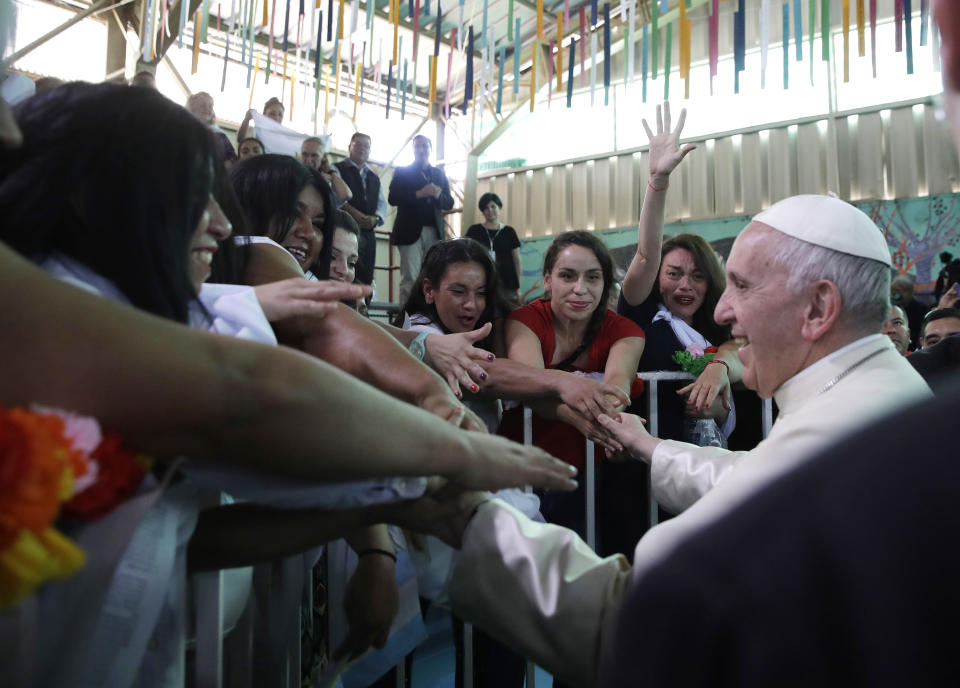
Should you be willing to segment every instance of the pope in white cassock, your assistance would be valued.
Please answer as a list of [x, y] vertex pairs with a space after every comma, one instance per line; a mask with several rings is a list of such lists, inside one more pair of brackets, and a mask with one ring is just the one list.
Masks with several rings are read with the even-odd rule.
[[726, 269], [726, 289], [715, 311], [716, 321], [731, 325], [733, 335], [742, 341], [743, 382], [764, 398], [773, 396], [780, 414], [768, 437], [750, 452], [736, 452], [650, 437], [636, 417], [624, 413], [619, 420], [601, 417], [600, 421], [633, 456], [650, 462], [655, 498], [680, 515], [649, 530], [636, 546], [633, 568], [622, 555], [600, 559], [575, 533], [556, 526], [534, 522], [503, 503], [476, 494], [459, 496], [457, 517], [418, 524], [463, 547], [452, 569], [448, 590], [454, 612], [512, 645], [565, 682], [588, 686], [596, 681], [606, 638], [611, 634], [626, 586], [693, 532], [718, 519], [764, 485], [844, 435], [900, 406], [912, 405], [932, 395], [929, 388], [880, 331], [889, 311], [890, 255], [882, 233], [864, 213], [839, 199], [823, 196], [799, 196], [783, 200], [755, 217], [735, 240]]

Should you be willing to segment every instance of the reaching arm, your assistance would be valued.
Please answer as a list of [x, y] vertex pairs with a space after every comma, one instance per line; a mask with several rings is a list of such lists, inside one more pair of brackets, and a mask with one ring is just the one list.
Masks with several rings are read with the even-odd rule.
[[248, 109], [246, 112], [238, 130], [237, 136], [238, 148], [239, 146], [247, 136], [250, 123], [252, 119], [252, 112], [254, 111]]
[[720, 399], [721, 409], [713, 408], [708, 417], [726, 417], [724, 410], [729, 411], [730, 384], [741, 381], [743, 366], [738, 354], [740, 343], [733, 338], [720, 346], [713, 360], [721, 361], [727, 364], [713, 363], [706, 366], [700, 376], [692, 383], [678, 390], [677, 394], [688, 395], [687, 405], [695, 414], [706, 411], [715, 405], [715, 400]]
[[622, 285], [622, 295], [629, 305], [639, 305], [647, 298], [654, 287], [659, 268], [666, 194], [671, 173], [688, 153], [695, 148], [694, 143], [679, 147], [679, 140], [684, 124], [686, 111], [682, 109], [675, 131], [670, 131], [671, 122], [669, 104], [665, 102], [661, 116], [661, 107], [657, 106], [657, 135], [653, 134], [645, 119], [642, 122], [650, 142], [649, 149], [650, 180], [646, 188], [639, 221], [637, 251], [631, 262]]
[[464, 433], [424, 411], [396, 401], [331, 366], [292, 351], [198, 331], [104, 299], [58, 281], [0, 244], [0, 331], [20, 334], [0, 338], [0, 402], [11, 405], [45, 404], [96, 417], [104, 428], [121, 433], [131, 445], [161, 458], [182, 455], [306, 480], [333, 481], [388, 475], [449, 475], [453, 480], [487, 489], [528, 484], [562, 488], [571, 486], [569, 467], [538, 450], [479, 433]]

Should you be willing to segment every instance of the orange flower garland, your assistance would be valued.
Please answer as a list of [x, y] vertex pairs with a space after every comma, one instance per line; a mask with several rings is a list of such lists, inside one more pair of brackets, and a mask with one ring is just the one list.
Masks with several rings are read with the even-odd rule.
[[[150, 460], [125, 448], [117, 436], [109, 435], [101, 439], [95, 421], [52, 410], [32, 411], [18, 408], [6, 409], [0, 406], [0, 608], [14, 604], [48, 580], [70, 576], [83, 566], [85, 554], [52, 526], [62, 510], [71, 516], [87, 520], [99, 518], [135, 492], [150, 466]], [[90, 452], [85, 444], [95, 447]]]

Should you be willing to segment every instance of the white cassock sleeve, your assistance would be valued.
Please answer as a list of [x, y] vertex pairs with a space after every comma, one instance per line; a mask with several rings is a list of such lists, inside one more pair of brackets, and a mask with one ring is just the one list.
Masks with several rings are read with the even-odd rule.
[[597, 678], [604, 634], [613, 632], [617, 611], [631, 577], [630, 566], [622, 555], [600, 558], [572, 531], [553, 525], [534, 522], [511, 507], [493, 500], [482, 505], [464, 533], [463, 547], [453, 570], [448, 589], [453, 611], [464, 619], [482, 628], [549, 671], [564, 682], [577, 686], [594, 684]]
[[673, 440], [665, 440], [658, 445], [651, 458], [651, 479], [652, 495], [663, 508], [675, 514], [683, 512], [717, 484], [747, 452], [736, 452], [714, 447], [701, 447]]

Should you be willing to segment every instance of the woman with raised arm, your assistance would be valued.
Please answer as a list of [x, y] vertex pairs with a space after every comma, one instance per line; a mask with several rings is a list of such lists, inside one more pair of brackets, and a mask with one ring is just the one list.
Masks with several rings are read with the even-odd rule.
[[[630, 264], [623, 282], [617, 311], [643, 328], [647, 335], [647, 345], [640, 360], [639, 371], [682, 370], [682, 366], [673, 359], [676, 352], [688, 352], [695, 358], [713, 345], [719, 348], [693, 384], [681, 385], [667, 382], [660, 385], [659, 436], [704, 444], [710, 441], [723, 443], [733, 429], [734, 415], [730, 409], [731, 383], [740, 380], [742, 365], [736, 353], [736, 343], [730, 340], [729, 329], [716, 325], [712, 314], [724, 288], [723, 270], [713, 248], [699, 235], [681, 234], [663, 241], [665, 201], [670, 175], [695, 145], [678, 145], [687, 112], [682, 109], [675, 129], [671, 130], [669, 103], [657, 107], [657, 134], [653, 133], [645, 119], [643, 124], [650, 141], [649, 156], [650, 176], [640, 214], [637, 251]], [[704, 431], [700, 420], [705, 420], [710, 431]]]

